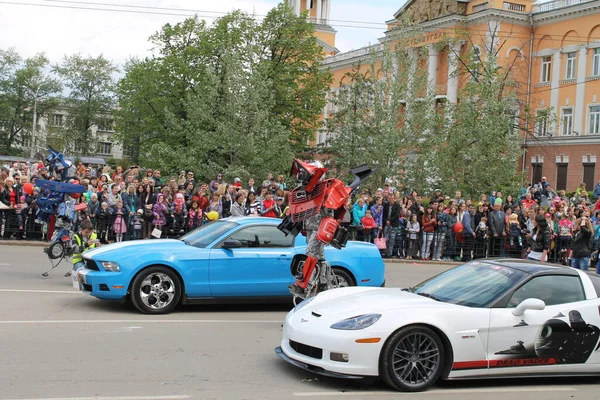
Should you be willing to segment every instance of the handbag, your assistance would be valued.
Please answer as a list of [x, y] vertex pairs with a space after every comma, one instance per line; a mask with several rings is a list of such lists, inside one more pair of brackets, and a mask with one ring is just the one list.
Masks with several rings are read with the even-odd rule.
[[151, 234], [151, 236], [156, 238], [160, 238], [162, 234], [162, 231], [160, 229], [156, 228], [154, 228]]
[[374, 239], [374, 243], [379, 250], [385, 250], [387, 247], [387, 240], [384, 238], [382, 233], [381, 233]]

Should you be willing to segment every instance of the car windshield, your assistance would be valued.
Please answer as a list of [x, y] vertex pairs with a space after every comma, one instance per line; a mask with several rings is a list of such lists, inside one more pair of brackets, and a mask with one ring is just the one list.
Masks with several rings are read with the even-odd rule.
[[204, 225], [186, 234], [179, 239], [186, 243], [195, 247], [204, 248], [237, 226], [237, 224], [233, 222], [217, 220]]
[[421, 283], [410, 289], [414, 293], [423, 295], [439, 301], [472, 307], [488, 307], [526, 278], [527, 274], [519, 270], [499, 265], [475, 261], [451, 269]]

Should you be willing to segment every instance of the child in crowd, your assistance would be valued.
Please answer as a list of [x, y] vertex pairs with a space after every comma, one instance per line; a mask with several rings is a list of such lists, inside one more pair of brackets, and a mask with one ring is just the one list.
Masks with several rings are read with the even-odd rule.
[[475, 234], [476, 234], [475, 239], [475, 258], [484, 258], [486, 254], [486, 242], [489, 237], [487, 222], [487, 217], [482, 217], [476, 229]]
[[98, 237], [102, 244], [108, 244], [107, 237], [109, 222], [110, 215], [111, 215], [107, 202], [102, 202], [99, 210], [96, 216]]
[[509, 244], [511, 248], [517, 245], [520, 247], [522, 246], [522, 238], [520, 225], [518, 219], [518, 214], [511, 214], [509, 218], [509, 230], [508, 234], [509, 238]]
[[26, 200], [26, 196], [21, 195], [19, 199], [19, 203], [15, 205], [14, 209], [18, 219], [19, 230], [22, 231], [24, 230], [25, 221], [27, 210], [29, 206]]
[[417, 241], [418, 241], [418, 237], [420, 230], [420, 225], [418, 221], [418, 216], [416, 213], [411, 215], [408, 224], [407, 222], [408, 240], [408, 244], [407, 259], [412, 259], [413, 253], [418, 246]]
[[367, 242], [371, 242], [371, 234], [372, 230], [377, 228], [377, 224], [373, 218], [372, 215], [371, 210], [367, 209], [364, 216], [361, 219], [361, 223], [364, 229], [363, 234], [364, 232], [364, 240]]
[[121, 242], [125, 233], [127, 233], [127, 222], [126, 218], [127, 212], [124, 206], [123, 201], [119, 199], [116, 204], [114, 213], [115, 219], [113, 224], [113, 228], [115, 233], [115, 242]]
[[135, 217], [133, 217], [133, 240], [139, 240], [141, 237], [144, 220], [143, 215], [143, 211], [142, 209], [138, 209], [136, 213]]

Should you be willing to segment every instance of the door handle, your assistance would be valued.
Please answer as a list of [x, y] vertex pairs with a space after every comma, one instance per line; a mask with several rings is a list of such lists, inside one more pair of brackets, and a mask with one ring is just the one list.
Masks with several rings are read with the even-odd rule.
[[287, 255], [283, 254], [279, 256], [278, 259], [281, 260], [291, 260], [291, 257]]

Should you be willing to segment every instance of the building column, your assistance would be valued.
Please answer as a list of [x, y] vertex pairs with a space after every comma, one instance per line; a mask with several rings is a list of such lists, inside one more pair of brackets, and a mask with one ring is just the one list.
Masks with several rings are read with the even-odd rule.
[[458, 55], [462, 46], [462, 43], [455, 43], [451, 45], [451, 47], [448, 56], [448, 62], [447, 97], [448, 101], [456, 104], [458, 99]]
[[318, 24], [322, 24], [322, 20], [321, 22], [322, 16], [322, 1], [324, 0], [315, 0], [317, 1], [316, 18], [316, 23]]
[[[557, 120], [560, 120], [560, 111], [558, 106], [559, 88], [559, 83], [561, 71], [561, 52], [559, 51], [554, 53], [552, 57], [551, 84], [550, 106], [553, 111], [557, 116]], [[557, 128], [556, 124], [552, 121], [550, 130], [555, 134], [557, 133]]]
[[324, 4], [323, 8], [323, 12], [324, 24], [327, 25], [329, 24], [330, 12], [331, 4], [331, 0], [323, 0]]
[[435, 91], [437, 84], [437, 79], [438, 57], [439, 53], [434, 44], [429, 45], [428, 70], [428, 85], [427, 92], [430, 96], [431, 94], [435, 95]]
[[584, 132], [585, 126], [585, 86], [587, 59], [588, 48], [584, 47], [578, 50], [577, 67], [575, 108], [573, 118], [574, 125], [572, 130], [580, 135], [587, 133], [588, 132]]
[[303, 0], [295, 0], [295, 12], [297, 16], [300, 16], [301, 12], [301, 1]]

